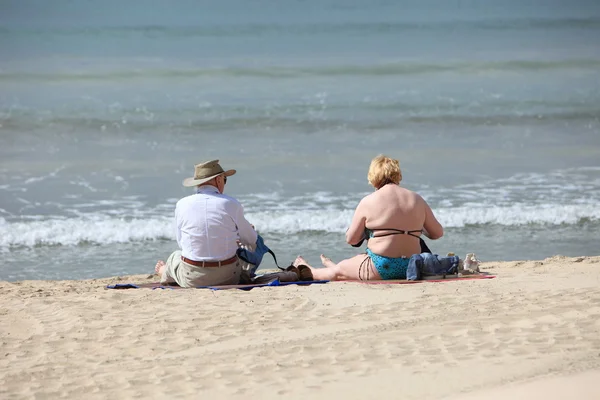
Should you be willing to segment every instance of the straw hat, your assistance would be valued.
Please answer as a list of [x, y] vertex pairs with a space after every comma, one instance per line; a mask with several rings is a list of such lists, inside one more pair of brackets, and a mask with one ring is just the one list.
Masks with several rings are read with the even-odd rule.
[[224, 171], [220, 165], [218, 160], [214, 160], [195, 165], [195, 171], [193, 177], [187, 178], [183, 181], [183, 186], [190, 187], [196, 186], [206, 182], [220, 175], [230, 176], [235, 174], [237, 170], [230, 170]]

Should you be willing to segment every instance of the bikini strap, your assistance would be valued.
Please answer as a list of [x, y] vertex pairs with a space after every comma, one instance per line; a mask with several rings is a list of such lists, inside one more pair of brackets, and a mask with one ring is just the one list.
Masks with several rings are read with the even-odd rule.
[[392, 232], [386, 233], [379, 235], [375, 235], [375, 230], [371, 230], [373, 233], [372, 237], [384, 237], [392, 235], [400, 234], [404, 234], [412, 236], [420, 239], [420, 235], [415, 235], [415, 233], [417, 233], [422, 234], [423, 230], [415, 230], [407, 231], [398, 229], [390, 228], [380, 228], [382, 229], [377, 229], [377, 231], [394, 231]]
[[378, 231], [392, 231], [394, 232], [383, 233], [385, 234], [376, 235], [374, 231], [372, 237], [384, 237], [394, 235], [403, 234], [407, 234], [407, 232], [403, 230], [393, 229], [389, 228], [391, 229], [378, 229]]
[[[421, 229], [419, 230], [417, 230], [407, 231], [406, 234], [420, 239], [422, 237], [420, 236], [423, 232], [423, 230]], [[419, 235], [415, 235], [414, 233], [419, 233]]]

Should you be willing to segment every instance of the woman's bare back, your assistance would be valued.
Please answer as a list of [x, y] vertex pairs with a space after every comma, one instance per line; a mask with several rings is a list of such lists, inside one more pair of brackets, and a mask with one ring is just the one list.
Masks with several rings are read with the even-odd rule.
[[[435, 240], [443, 235], [443, 229], [433, 214], [429, 206], [421, 196], [416, 193], [394, 184], [388, 184], [363, 199], [357, 208], [355, 217], [350, 230], [361, 230], [360, 225], [374, 231], [374, 237], [370, 238], [368, 242], [369, 249], [377, 254], [389, 257], [409, 257], [414, 254], [420, 253], [420, 231], [424, 229], [428, 236]], [[412, 235], [400, 233], [396, 230], [413, 231]], [[359, 226], [354, 226], [357, 221]]]

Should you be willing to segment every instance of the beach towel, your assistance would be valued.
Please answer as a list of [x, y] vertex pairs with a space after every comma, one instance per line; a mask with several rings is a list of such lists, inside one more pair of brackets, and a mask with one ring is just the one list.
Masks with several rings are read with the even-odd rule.
[[344, 282], [353, 282], [365, 284], [417, 284], [425, 282], [437, 282], [439, 283], [455, 281], [474, 280], [488, 279], [492, 279], [496, 277], [495, 275], [479, 274], [481, 275], [473, 275], [460, 277], [455, 275], [453, 276], [446, 276], [445, 278], [441, 276], [433, 276], [422, 279], [417, 281], [411, 280], [381, 280], [361, 281], [353, 280], [341, 281]]
[[[260, 287], [275, 287], [293, 285], [302, 285], [321, 284], [329, 282], [328, 280], [308, 281], [283, 282], [277, 279], [267, 283], [253, 284], [225, 285], [213, 286], [201, 286], [194, 288], [187, 288], [190, 289], [200, 289], [223, 290], [232, 289], [249, 290]], [[181, 289], [187, 289], [176, 285], [164, 285], [159, 282], [154, 282], [150, 283], [143, 283], [137, 284], [133, 283], [115, 284], [106, 286], [106, 289], [164, 289], [168, 290]]]
[[[417, 281], [401, 280], [373, 280], [369, 281], [351, 280], [344, 280], [336, 282], [370, 284], [416, 284], [424, 282], [436, 282], [441, 283], [445, 282], [469, 280], [492, 279], [496, 277], [495, 275], [480, 274], [462, 277], [456, 276], [452, 277], [446, 276], [446, 278], [438, 277], [432, 277], [422, 280]], [[249, 284], [210, 286], [203, 286], [195, 288], [202, 289], [221, 290], [232, 289], [249, 290], [260, 287], [272, 287], [294, 285], [301, 285], [322, 284], [331, 282], [327, 280], [283, 282], [277, 279], [270, 282]], [[108, 285], [105, 289], [138, 289], [142, 288], [151, 289], [186, 289], [176, 285], [163, 285], [158, 282], [150, 283], [128, 283]]]

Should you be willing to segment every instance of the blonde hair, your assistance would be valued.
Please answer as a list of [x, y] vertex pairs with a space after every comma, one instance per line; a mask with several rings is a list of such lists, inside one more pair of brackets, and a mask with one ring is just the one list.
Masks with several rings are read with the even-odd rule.
[[371, 162], [368, 173], [368, 181], [374, 188], [378, 189], [389, 183], [399, 184], [402, 179], [402, 175], [398, 160], [390, 158], [384, 155], [377, 155]]

